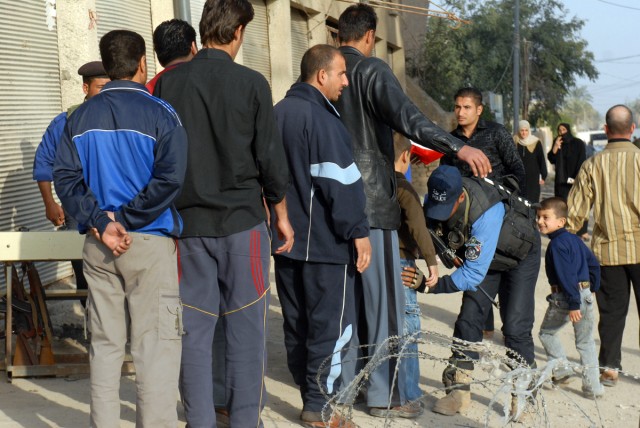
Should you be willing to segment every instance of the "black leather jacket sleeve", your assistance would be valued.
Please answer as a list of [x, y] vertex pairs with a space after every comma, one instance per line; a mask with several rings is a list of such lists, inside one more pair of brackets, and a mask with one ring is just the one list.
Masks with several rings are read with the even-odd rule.
[[463, 147], [464, 143], [439, 127], [424, 115], [403, 91], [399, 82], [388, 65], [378, 58], [369, 58], [361, 62], [360, 66], [366, 68], [360, 71], [365, 75], [369, 75], [369, 94], [371, 98], [371, 107], [379, 119], [395, 130], [403, 134], [415, 142], [427, 148], [433, 149], [446, 155], [452, 155], [456, 153]]

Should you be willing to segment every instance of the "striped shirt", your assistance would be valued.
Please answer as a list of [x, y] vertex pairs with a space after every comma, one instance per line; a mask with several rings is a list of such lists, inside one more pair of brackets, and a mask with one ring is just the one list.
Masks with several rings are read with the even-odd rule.
[[569, 214], [567, 229], [573, 232], [579, 229], [584, 221], [588, 219], [590, 208], [594, 207], [594, 222], [592, 243], [592, 249], [602, 266], [628, 265], [640, 263], [640, 191], [638, 187], [640, 180], [640, 150], [625, 139], [611, 139], [602, 152], [586, 160], [579, 171], [568, 197]]

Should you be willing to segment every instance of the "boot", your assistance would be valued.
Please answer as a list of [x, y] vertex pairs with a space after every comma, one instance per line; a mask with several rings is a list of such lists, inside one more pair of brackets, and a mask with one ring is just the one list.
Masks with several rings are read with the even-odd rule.
[[463, 412], [469, 407], [471, 400], [470, 390], [453, 390], [444, 397], [437, 400], [432, 410], [435, 413], [450, 416], [452, 416], [459, 412]]
[[443, 374], [443, 380], [449, 392], [446, 396], [436, 401], [432, 411], [443, 415], [452, 416], [467, 409], [471, 403], [470, 386], [471, 378], [467, 375], [465, 371], [454, 367], [448, 367]]

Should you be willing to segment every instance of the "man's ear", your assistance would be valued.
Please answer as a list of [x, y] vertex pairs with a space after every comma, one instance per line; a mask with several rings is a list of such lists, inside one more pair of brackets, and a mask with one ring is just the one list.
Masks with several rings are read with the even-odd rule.
[[402, 161], [408, 163], [410, 163], [411, 155], [411, 150], [407, 150], [402, 153]]
[[234, 33], [234, 40], [238, 40], [238, 41], [242, 40], [243, 33], [245, 26], [241, 25], [239, 25], [236, 29]]
[[316, 75], [318, 84], [322, 85], [323, 86], [326, 81], [327, 77], [327, 73], [325, 69], [319, 69]]
[[147, 72], [147, 64], [146, 55], [143, 55], [140, 60], [139, 63], [139, 70], [142, 76], [144, 76], [146, 80]]
[[365, 33], [366, 41], [369, 44], [375, 44], [375, 30], [369, 30]]
[[458, 198], [458, 202], [461, 203], [465, 200], [465, 194], [463, 191]]
[[197, 53], [198, 51], [195, 40], [194, 42], [192, 42], [190, 50], [190, 52], [194, 57]]
[[479, 117], [482, 114], [483, 110], [483, 106], [481, 103], [478, 107], [477, 105], [477, 111]]
[[82, 88], [85, 95], [88, 95], [89, 91], [89, 84], [85, 82], [83, 82]]

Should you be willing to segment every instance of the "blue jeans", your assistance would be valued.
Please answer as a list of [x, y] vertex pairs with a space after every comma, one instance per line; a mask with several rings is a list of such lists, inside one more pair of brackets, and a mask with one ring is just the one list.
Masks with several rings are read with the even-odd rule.
[[[405, 354], [410, 356], [403, 357], [401, 367], [401, 375], [404, 379], [404, 397], [406, 401], [413, 401], [418, 399], [424, 395], [423, 391], [419, 388], [419, 383], [420, 375], [419, 368], [418, 347], [416, 342], [408, 344], [405, 348]], [[414, 340], [421, 336], [413, 334], [421, 330], [420, 319], [421, 314], [419, 306], [417, 302], [417, 292], [410, 288], [404, 286], [405, 296], [404, 334], [410, 337]], [[416, 267], [415, 260], [409, 260], [401, 259], [400, 262], [401, 267]]]
[[[593, 334], [594, 325], [593, 304], [593, 297], [589, 288], [581, 289], [581, 305], [580, 310], [583, 318], [577, 323], [572, 323], [575, 334], [575, 342], [583, 367], [583, 390], [590, 392], [598, 392], [602, 390], [599, 378], [598, 362]], [[570, 322], [568, 304], [564, 293], [552, 293], [547, 298], [549, 305], [540, 329], [539, 337], [550, 360], [555, 359], [566, 359], [566, 355], [558, 335], [559, 330], [565, 325]], [[574, 373], [571, 367], [559, 366], [554, 370], [553, 377], [560, 378]]]

